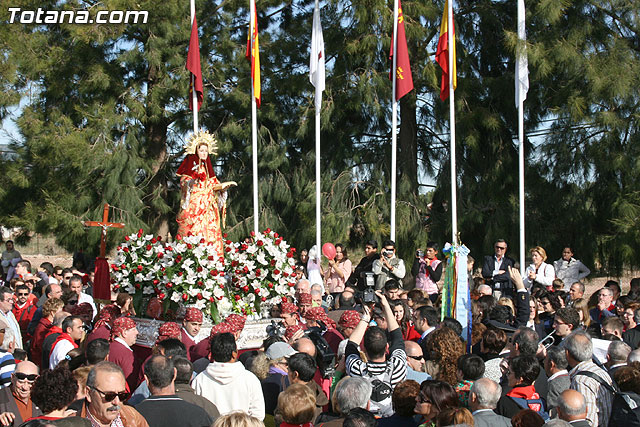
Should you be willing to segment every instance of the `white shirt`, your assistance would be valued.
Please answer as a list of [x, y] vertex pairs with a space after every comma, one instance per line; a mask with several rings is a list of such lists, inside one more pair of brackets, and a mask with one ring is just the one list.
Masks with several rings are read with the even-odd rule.
[[11, 328], [14, 334], [15, 338], [15, 348], [23, 349], [23, 342], [19, 324], [11, 310], [10, 312], [5, 313], [0, 310], [0, 317], [2, 317], [10, 328]]
[[54, 369], [65, 357], [71, 350], [75, 348], [73, 344], [68, 340], [65, 339], [58, 342], [52, 350], [49, 359], [49, 368]]
[[548, 378], [548, 382], [550, 382], [557, 377], [563, 375], [568, 375], [568, 371], [565, 369], [557, 372], [550, 377]]
[[[539, 283], [546, 287], [552, 286], [553, 281], [555, 278], [555, 271], [553, 267], [549, 264], [542, 262], [536, 271], [536, 268], [534, 264], [529, 265], [526, 270], [523, 280], [526, 289], [530, 290], [532, 286], [534, 281]], [[530, 272], [536, 272], [536, 276], [535, 280], [530, 280], [528, 276]]]

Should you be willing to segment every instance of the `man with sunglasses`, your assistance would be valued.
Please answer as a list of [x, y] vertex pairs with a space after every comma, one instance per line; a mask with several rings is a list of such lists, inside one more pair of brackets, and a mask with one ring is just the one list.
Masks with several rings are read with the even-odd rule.
[[43, 414], [31, 400], [31, 391], [34, 383], [38, 376], [38, 367], [30, 361], [23, 361], [17, 366], [15, 371], [11, 376], [11, 385], [0, 390], [0, 425], [20, 425], [26, 420]]
[[88, 418], [93, 426], [134, 427], [148, 427], [147, 421], [137, 410], [123, 403], [129, 398], [129, 394], [126, 390], [126, 382], [123, 372], [118, 365], [107, 361], [103, 361], [94, 366], [88, 374], [85, 392], [85, 402], [78, 416]]
[[484, 257], [482, 272], [482, 276], [492, 288], [496, 297], [505, 296], [513, 296], [513, 289], [508, 270], [508, 267], [514, 267], [515, 261], [506, 255], [508, 246], [504, 239], [498, 239], [494, 245], [495, 254], [493, 256], [489, 255]]
[[37, 309], [33, 299], [28, 296], [32, 295], [27, 285], [20, 285], [16, 286], [16, 290], [15, 294], [16, 298], [12, 311], [19, 324], [22, 335], [27, 342], [30, 338], [27, 332], [27, 328]]
[[432, 377], [424, 371], [425, 361], [422, 348], [419, 344], [413, 341], [404, 341], [405, 349], [407, 356], [407, 373], [406, 380], [413, 380], [421, 384], [423, 381], [432, 379]]

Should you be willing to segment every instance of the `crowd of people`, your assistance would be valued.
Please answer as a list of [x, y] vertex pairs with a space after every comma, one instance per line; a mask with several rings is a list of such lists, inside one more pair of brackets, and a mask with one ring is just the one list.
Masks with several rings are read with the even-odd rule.
[[214, 426], [218, 427], [271, 426], [376, 426], [439, 427], [456, 425], [534, 427], [543, 426], [602, 427], [621, 423], [640, 424], [640, 279], [632, 279], [627, 295], [621, 295], [621, 283], [610, 281], [591, 295], [586, 295], [583, 281], [590, 273], [567, 246], [558, 261], [549, 264], [543, 247], [531, 249], [532, 263], [521, 276], [516, 262], [507, 255], [507, 243], [501, 239], [475, 272], [471, 257], [468, 264], [472, 304], [470, 327], [440, 313], [444, 261], [438, 259], [438, 246], [431, 242], [416, 251], [411, 269], [397, 256], [395, 242], [387, 240], [380, 246], [373, 240], [366, 243], [364, 258], [352, 263], [344, 246], [336, 243], [336, 256], [310, 280], [308, 252], [301, 251], [294, 296], [271, 309], [273, 320], [259, 349], [239, 349], [237, 344], [247, 319], [235, 313], [213, 326], [207, 337], [202, 338], [203, 312], [189, 307], [174, 321], [163, 322], [151, 351], [136, 345], [138, 332], [131, 295], [118, 293], [110, 304], [101, 306], [92, 300], [92, 278], [79, 263], [65, 269], [44, 263], [36, 270], [7, 241], [0, 291], [0, 426]]

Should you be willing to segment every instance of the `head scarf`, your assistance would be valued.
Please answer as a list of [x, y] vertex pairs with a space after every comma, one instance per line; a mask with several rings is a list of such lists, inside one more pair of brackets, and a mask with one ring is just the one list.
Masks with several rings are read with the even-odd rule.
[[195, 322], [202, 323], [203, 321], [203, 315], [202, 311], [198, 309], [193, 307], [190, 307], [186, 309], [184, 320], [184, 321], [189, 322]]
[[328, 317], [326, 313], [322, 307], [312, 307], [306, 311], [305, 315], [305, 319], [315, 321], [321, 321], [328, 327], [335, 328], [336, 325], [334, 321]]
[[215, 325], [211, 328], [210, 334], [210, 338], [218, 334], [232, 332], [231, 329], [227, 323], [223, 322]]
[[295, 325], [287, 326], [286, 330], [285, 331], [284, 337], [286, 340], [290, 340], [295, 333], [300, 330], [302, 330], [302, 326], [297, 324]]
[[281, 314], [291, 314], [298, 313], [298, 308], [295, 304], [287, 302], [281, 304]]
[[[197, 178], [197, 175], [201, 161], [198, 156], [198, 154], [188, 154], [180, 165], [176, 175], [184, 175], [189, 176], [192, 178]], [[212, 157], [209, 154], [204, 162], [205, 168], [207, 172], [209, 178], [215, 177], [215, 175], [210, 158]]]
[[98, 315], [97, 320], [94, 326], [94, 330], [95, 329], [101, 326], [105, 325], [109, 328], [111, 328], [114, 320], [121, 314], [120, 308], [114, 304], [110, 304], [103, 307]]
[[181, 328], [177, 323], [173, 322], [166, 322], [159, 327], [158, 332], [158, 337], [156, 341], [156, 344], [166, 339], [172, 338], [179, 339], [181, 338]]
[[70, 314], [77, 316], [84, 317], [88, 317], [90, 321], [93, 316], [93, 310], [92, 306], [88, 303], [82, 303], [71, 307], [70, 312]]
[[118, 317], [113, 323], [111, 334], [112, 340], [123, 332], [136, 327], [136, 323], [132, 318], [128, 317]]
[[232, 333], [237, 333], [241, 332], [244, 328], [245, 323], [246, 319], [245, 317], [238, 314], [231, 314], [225, 319], [225, 323], [227, 323]]
[[312, 298], [310, 293], [299, 293], [298, 296], [297, 301], [298, 299], [298, 304], [311, 304], [312, 302]]
[[354, 310], [345, 310], [341, 316], [338, 323], [341, 327], [346, 328], [355, 328], [358, 324], [361, 318], [360, 314]]

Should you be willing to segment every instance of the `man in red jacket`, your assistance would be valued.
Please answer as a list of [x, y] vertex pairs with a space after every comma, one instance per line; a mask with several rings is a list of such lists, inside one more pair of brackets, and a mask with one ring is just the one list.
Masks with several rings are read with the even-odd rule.
[[32, 338], [27, 332], [27, 328], [37, 309], [33, 299], [28, 298], [31, 294], [28, 286], [24, 285], [18, 285], [15, 292], [16, 298], [12, 311], [19, 325], [23, 339], [23, 348], [28, 348], [27, 342]]

